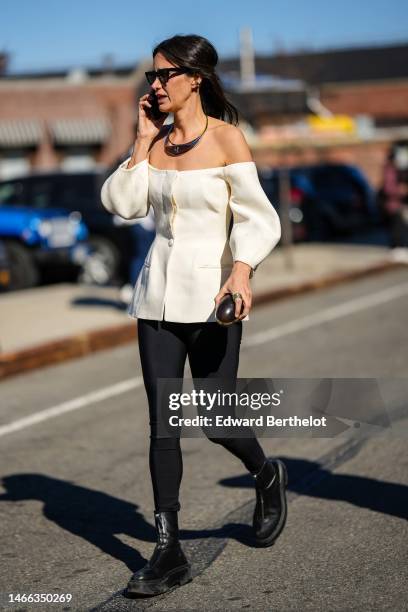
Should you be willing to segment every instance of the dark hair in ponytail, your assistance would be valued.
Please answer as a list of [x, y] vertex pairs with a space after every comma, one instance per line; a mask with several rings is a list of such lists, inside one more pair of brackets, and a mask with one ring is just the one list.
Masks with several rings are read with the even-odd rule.
[[238, 111], [226, 98], [221, 82], [215, 71], [215, 67], [218, 62], [218, 55], [214, 46], [205, 38], [198, 35], [176, 35], [156, 45], [153, 51], [153, 58], [159, 51], [170, 62], [175, 65], [188, 67], [200, 74], [202, 78], [199, 91], [203, 110], [208, 115], [223, 120], [227, 119], [229, 123], [238, 124]]

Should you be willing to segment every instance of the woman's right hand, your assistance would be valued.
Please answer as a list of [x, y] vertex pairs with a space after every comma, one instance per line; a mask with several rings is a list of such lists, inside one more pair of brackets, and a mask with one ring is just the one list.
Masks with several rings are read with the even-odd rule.
[[139, 99], [137, 126], [137, 134], [136, 139], [148, 140], [147, 139], [153, 140], [159, 133], [169, 113], [164, 113], [162, 118], [155, 120], [148, 115], [145, 109], [149, 109], [152, 105], [149, 101], [149, 95], [156, 95], [152, 92], [144, 95]]

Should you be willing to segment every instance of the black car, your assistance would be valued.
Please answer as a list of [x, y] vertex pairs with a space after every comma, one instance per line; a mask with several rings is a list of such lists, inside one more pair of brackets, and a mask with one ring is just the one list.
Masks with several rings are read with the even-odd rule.
[[129, 277], [129, 256], [132, 246], [132, 237], [129, 225], [119, 223], [116, 217], [103, 208], [100, 197], [101, 187], [108, 173], [102, 170], [76, 172], [59, 172], [35, 173], [23, 177], [0, 181], [0, 189], [7, 184], [7, 204], [12, 205], [26, 204], [35, 209], [46, 209], [57, 206], [70, 211], [79, 211], [89, 231], [88, 242], [100, 265], [104, 268], [100, 275], [105, 277], [105, 284], [119, 282]]
[[[294, 241], [370, 242], [377, 231], [381, 222], [374, 191], [362, 172], [353, 165], [325, 163], [292, 167], [287, 170], [289, 177], [289, 217], [292, 223]], [[280, 213], [280, 178], [278, 169], [261, 169], [258, 176], [267, 195], [276, 208]]]

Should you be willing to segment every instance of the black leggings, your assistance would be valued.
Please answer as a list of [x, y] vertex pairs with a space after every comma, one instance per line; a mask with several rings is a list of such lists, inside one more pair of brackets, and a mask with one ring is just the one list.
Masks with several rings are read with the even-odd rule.
[[[215, 322], [182, 323], [150, 320], [138, 318], [138, 344], [144, 382], [149, 406], [150, 428], [150, 445], [149, 460], [155, 507], [156, 511], [180, 510], [179, 491], [183, 469], [180, 439], [176, 437], [156, 437], [158, 417], [157, 413], [158, 399], [157, 378], [183, 378], [185, 363], [188, 355], [192, 378], [223, 378], [236, 380], [239, 361], [239, 352], [242, 334], [242, 321], [224, 328]], [[232, 438], [209, 437], [211, 441], [222, 445], [243, 462], [248, 471], [254, 474], [260, 471], [266, 459], [265, 455], [256, 437]]]

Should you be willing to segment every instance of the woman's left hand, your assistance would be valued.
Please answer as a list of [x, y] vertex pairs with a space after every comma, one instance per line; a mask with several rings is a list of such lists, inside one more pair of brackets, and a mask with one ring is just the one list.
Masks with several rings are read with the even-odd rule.
[[[247, 316], [252, 306], [252, 292], [249, 280], [249, 275], [251, 271], [251, 267], [244, 262], [236, 261], [230, 276], [221, 288], [215, 299], [215, 309], [223, 297], [229, 293], [233, 294], [239, 292], [242, 296], [243, 300], [237, 297], [235, 300], [235, 317], [241, 320]], [[241, 313], [242, 302], [243, 301], [244, 307], [242, 314]]]

